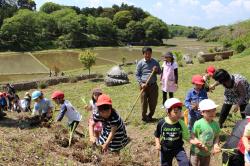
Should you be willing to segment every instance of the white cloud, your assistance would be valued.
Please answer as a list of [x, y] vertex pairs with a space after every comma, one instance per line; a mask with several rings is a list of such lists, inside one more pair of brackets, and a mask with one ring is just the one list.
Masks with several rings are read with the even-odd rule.
[[206, 16], [210, 19], [212, 19], [217, 17], [221, 17], [221, 13], [222, 14], [228, 13], [228, 8], [222, 4], [219, 0], [212, 0], [209, 4], [205, 5], [202, 5], [201, 8], [206, 14]]
[[153, 5], [155, 7], [153, 8], [159, 9], [163, 7], [163, 6], [162, 2], [158, 1], [159, 2], [155, 2], [157, 3]]
[[180, 3], [184, 5], [189, 5], [196, 6], [200, 4], [201, 3], [197, 0], [179, 0], [179, 4]]

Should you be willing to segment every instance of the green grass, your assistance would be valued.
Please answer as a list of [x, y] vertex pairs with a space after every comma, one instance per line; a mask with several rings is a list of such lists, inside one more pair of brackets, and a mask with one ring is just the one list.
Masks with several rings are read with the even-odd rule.
[[250, 48], [249, 48], [245, 50], [241, 53], [237, 54], [232, 57], [236, 58], [241, 58], [247, 56], [249, 56], [250, 54]]

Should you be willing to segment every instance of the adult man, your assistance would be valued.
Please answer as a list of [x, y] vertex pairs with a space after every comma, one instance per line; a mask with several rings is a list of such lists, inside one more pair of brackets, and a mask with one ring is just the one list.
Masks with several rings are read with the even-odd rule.
[[[142, 51], [144, 58], [139, 61], [137, 65], [136, 72], [136, 78], [140, 86], [141, 91], [143, 89], [141, 96], [142, 117], [142, 120], [146, 122], [152, 121], [152, 118], [154, 114], [157, 103], [158, 95], [158, 91], [157, 78], [156, 74], [160, 74], [161, 72], [159, 62], [152, 58], [152, 49], [149, 47], [143, 47]], [[152, 72], [154, 73], [150, 79], [146, 85], [146, 83], [150, 76]], [[147, 108], [149, 106], [149, 113], [147, 116]]]

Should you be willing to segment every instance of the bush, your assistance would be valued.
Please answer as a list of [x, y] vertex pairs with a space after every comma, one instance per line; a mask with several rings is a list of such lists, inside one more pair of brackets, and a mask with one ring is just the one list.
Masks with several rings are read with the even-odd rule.
[[39, 81], [41, 82], [37, 82], [37, 84], [38, 88], [43, 89], [47, 88], [48, 86], [47, 82], [43, 81]]
[[210, 53], [214, 53], [214, 49], [213, 48], [209, 48], [208, 51]]
[[222, 61], [223, 59], [221, 55], [217, 55], [214, 57], [215, 61]]
[[184, 67], [183, 66], [182, 58], [183, 60], [183, 55], [181, 51], [172, 51], [173, 54], [176, 58], [177, 63], [180, 67]]
[[205, 59], [203, 57], [199, 56], [198, 59], [199, 63], [201, 64], [205, 63]]
[[233, 47], [236, 52], [239, 53], [243, 52], [246, 48], [244, 44], [242, 43], [237, 42], [235, 43], [234, 43]]

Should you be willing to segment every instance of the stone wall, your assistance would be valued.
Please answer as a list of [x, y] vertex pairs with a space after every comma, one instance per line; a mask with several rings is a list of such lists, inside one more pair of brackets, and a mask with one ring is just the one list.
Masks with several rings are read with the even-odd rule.
[[[49, 86], [56, 85], [60, 83], [64, 83], [71, 82], [73, 79], [77, 81], [89, 79], [98, 78], [102, 78], [103, 76], [99, 74], [92, 74], [90, 75], [82, 75], [71, 77], [66, 76], [60, 77], [52, 77], [32, 81], [22, 82], [18, 83], [14, 83], [12, 84], [16, 90], [20, 91], [22, 90], [37, 89], [39, 84], [40, 83], [42, 82], [47, 84]], [[4, 88], [5, 85], [2, 85], [0, 86]]]
[[223, 59], [228, 59], [233, 55], [233, 51], [226, 51], [224, 52], [209, 53], [199, 54], [198, 57], [198, 61], [200, 57], [201, 58], [206, 62], [213, 61], [215, 61], [215, 56], [219, 56]]

